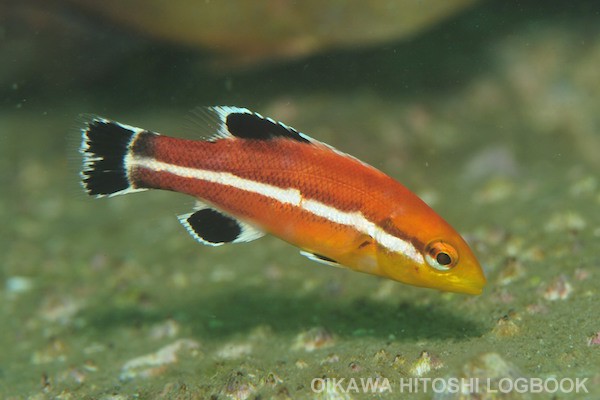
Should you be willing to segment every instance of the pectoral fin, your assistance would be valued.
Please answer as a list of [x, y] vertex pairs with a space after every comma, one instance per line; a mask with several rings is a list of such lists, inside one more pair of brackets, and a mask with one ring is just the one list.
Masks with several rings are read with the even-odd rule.
[[325, 256], [319, 254], [313, 253], [306, 251], [302, 250], [301, 249], [300, 254], [308, 258], [313, 261], [324, 264], [337, 267], [342, 267], [339, 263], [332, 259]]

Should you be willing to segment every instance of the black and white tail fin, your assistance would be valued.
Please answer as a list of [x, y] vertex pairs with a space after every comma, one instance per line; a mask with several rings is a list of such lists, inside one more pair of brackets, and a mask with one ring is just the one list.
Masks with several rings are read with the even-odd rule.
[[99, 197], [120, 195], [147, 189], [135, 188], [128, 175], [128, 157], [130, 157], [132, 146], [137, 136], [144, 130], [112, 121], [99, 117], [92, 117], [82, 129], [82, 140], [80, 151], [83, 157], [83, 165], [81, 173], [82, 185], [89, 195]]

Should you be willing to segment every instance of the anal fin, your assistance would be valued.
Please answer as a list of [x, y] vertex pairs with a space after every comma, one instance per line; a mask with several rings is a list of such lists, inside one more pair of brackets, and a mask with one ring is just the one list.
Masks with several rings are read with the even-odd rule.
[[196, 211], [178, 216], [179, 220], [193, 238], [199, 242], [206, 245], [217, 246], [229, 243], [233, 243], [248, 242], [264, 236], [263, 232], [244, 222], [219, 210], [210, 207], [199, 202]]

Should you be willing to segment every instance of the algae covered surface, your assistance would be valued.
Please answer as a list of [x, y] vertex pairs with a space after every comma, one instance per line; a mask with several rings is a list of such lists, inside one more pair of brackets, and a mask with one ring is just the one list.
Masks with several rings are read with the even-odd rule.
[[[287, 64], [256, 67], [250, 70], [220, 71], [203, 67], [203, 60], [171, 45], [121, 50], [116, 65], [98, 61], [103, 68], [49, 85], [50, 77], [2, 82], [0, 120], [0, 327], [0, 398], [15, 399], [351, 399], [374, 398], [456, 399], [599, 398], [600, 390], [599, 244], [600, 238], [600, 16], [594, 2], [578, 1], [563, 7], [520, 4], [517, 9], [497, 1], [484, 3], [413, 38], [378, 47], [321, 54]], [[198, 105], [242, 105], [281, 121], [381, 169], [417, 193], [466, 237], [480, 260], [489, 281], [481, 297], [452, 294], [417, 288], [311, 262], [298, 254], [297, 249], [271, 236], [246, 244], [209, 248], [192, 241], [175, 217], [193, 208], [193, 199], [174, 193], [148, 192], [106, 199], [87, 198], [78, 184], [78, 115], [93, 113], [170, 135], [192, 137], [209, 132], [188, 122], [188, 111]], [[44, 63], [34, 66], [40, 77], [48, 71]], [[542, 382], [542, 393], [536, 393], [535, 382]]]

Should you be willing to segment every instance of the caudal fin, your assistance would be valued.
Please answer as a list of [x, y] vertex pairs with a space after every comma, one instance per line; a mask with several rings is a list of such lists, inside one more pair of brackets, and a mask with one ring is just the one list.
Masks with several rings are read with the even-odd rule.
[[143, 130], [98, 117], [93, 117], [82, 129], [82, 140], [80, 151], [83, 156], [83, 165], [81, 173], [82, 185], [88, 194], [96, 197], [113, 196], [146, 189], [135, 188], [128, 176], [127, 157], [131, 151], [132, 145], [136, 138]]

